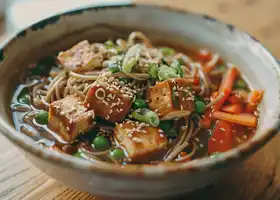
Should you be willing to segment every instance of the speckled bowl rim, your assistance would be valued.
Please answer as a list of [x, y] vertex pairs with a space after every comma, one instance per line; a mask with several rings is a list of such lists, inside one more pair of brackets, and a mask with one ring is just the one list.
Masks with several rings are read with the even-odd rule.
[[[16, 145], [35, 156], [46, 160], [53, 163], [55, 165], [59, 165], [78, 170], [81, 172], [90, 173], [96, 173], [105, 174], [118, 177], [119, 176], [144, 176], [152, 179], [164, 175], [171, 175], [175, 173], [199, 173], [199, 171], [216, 170], [225, 167], [233, 165], [240, 162], [255, 152], [268, 142], [273, 136], [277, 134], [280, 129], [280, 119], [278, 115], [276, 121], [271, 128], [267, 130], [255, 139], [247, 142], [229, 151], [225, 152], [222, 156], [214, 158], [201, 158], [185, 163], [164, 163], [157, 165], [134, 165], [118, 166], [108, 163], [104, 163], [106, 167], [81, 159], [76, 158], [72, 156], [63, 154], [48, 150], [34, 143], [32, 139], [15, 130], [16, 129], [0, 116], [0, 129], [4, 136], [6, 137]], [[2, 46], [0, 46], [0, 63], [4, 58], [3, 53], [6, 47], [8, 47], [18, 38], [24, 36], [26, 32], [30, 29], [34, 30], [43, 28], [47, 25], [56, 22], [61, 16], [81, 14], [85, 11], [97, 11], [101, 9], [105, 9], [127, 7], [139, 7], [155, 9], [161, 9], [170, 12], [196, 15], [216, 23], [224, 23], [206, 15], [190, 13], [188, 11], [161, 6], [149, 5], [119, 4], [121, 5], [105, 6], [93, 6], [65, 12], [40, 21], [21, 31], [9, 39], [6, 40]], [[261, 44], [262, 49], [273, 62], [277, 63], [275, 69], [280, 77], [280, 67], [276, 58]], [[256, 39], [248, 34], [249, 38], [255, 43], [259, 43]], [[226, 24], [229, 29], [234, 29], [234, 26], [230, 24]]]

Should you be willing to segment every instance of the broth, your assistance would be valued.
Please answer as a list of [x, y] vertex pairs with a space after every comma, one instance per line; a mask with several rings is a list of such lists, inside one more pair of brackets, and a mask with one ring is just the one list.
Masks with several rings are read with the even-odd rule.
[[155, 164], [161, 162], [184, 162], [201, 157], [207, 156], [211, 157], [235, 147], [251, 138], [254, 134], [258, 123], [258, 107], [264, 92], [251, 89], [243, 79], [240, 73], [234, 65], [226, 62], [217, 54], [203, 49], [188, 49], [181, 45], [152, 44], [150, 40], [141, 32], [132, 32], [127, 40], [122, 39], [90, 44], [86, 41], [81, 42], [70, 49], [53, 56], [48, 57], [30, 65], [23, 82], [19, 84], [11, 102], [11, 108], [16, 129], [35, 140], [39, 144], [52, 150], [73, 155], [88, 160], [100, 160], [117, 164], [138, 163]]

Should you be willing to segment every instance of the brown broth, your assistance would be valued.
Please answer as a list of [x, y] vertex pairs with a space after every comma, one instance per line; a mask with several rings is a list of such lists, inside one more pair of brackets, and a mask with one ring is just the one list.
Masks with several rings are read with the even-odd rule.
[[[18, 86], [11, 101], [11, 108], [14, 122], [16, 129], [36, 141], [36, 142], [54, 150], [64, 152], [72, 155], [76, 153], [78, 149], [82, 147], [90, 151], [94, 151], [94, 150], [90, 143], [100, 130], [96, 128], [77, 138], [74, 142], [70, 143], [65, 142], [58, 134], [48, 129], [47, 125], [41, 125], [37, 123], [31, 114], [39, 110], [32, 104], [32, 100], [28, 103], [19, 101], [19, 96], [26, 87], [29, 91], [25, 94], [30, 96], [33, 85], [28, 83], [24, 83], [19, 85]], [[201, 129], [195, 137], [194, 142], [197, 147], [197, 153], [191, 158], [193, 159], [209, 155], [208, 154], [208, 141], [212, 134], [212, 130], [216, 122], [214, 122], [211, 129]], [[233, 148], [251, 139], [255, 132], [255, 128], [249, 128], [245, 126], [237, 125], [232, 125], [234, 132], [233, 137]], [[188, 48], [182, 45], [172, 45], [161, 42], [159, 46], [168, 46], [175, 49], [178, 52], [182, 52], [194, 60], [198, 62], [197, 57], [198, 51], [194, 49]], [[211, 92], [216, 91], [221, 83], [224, 72], [221, 70], [214, 74], [208, 76], [213, 85]], [[117, 162], [111, 159], [109, 155], [96, 156], [102, 160], [110, 162]], [[160, 156], [156, 155], [151, 163], [156, 163], [164, 158], [160, 153]], [[120, 147], [116, 142], [113, 137], [110, 136], [110, 140], [113, 146], [120, 148]], [[169, 139], [174, 141], [168, 144], [170, 149], [179, 138], [175, 139], [169, 136]], [[202, 97], [206, 103], [210, 103], [210, 95]], [[224, 61], [220, 59], [216, 65], [227, 65]], [[193, 150], [188, 147], [182, 151], [189, 153]], [[247, 85], [244, 90], [249, 94], [250, 90]], [[130, 162], [130, 159], [123, 159], [122, 163]], [[106, 137], [113, 133], [109, 131]], [[31, 115], [28, 118], [26, 121], [26, 116]], [[113, 129], [114, 125], [110, 124]], [[245, 101], [241, 104], [245, 105]], [[40, 80], [36, 81], [40, 83]], [[165, 153], [169, 149], [166, 149]], [[205, 64], [202, 60], [201, 62]]]

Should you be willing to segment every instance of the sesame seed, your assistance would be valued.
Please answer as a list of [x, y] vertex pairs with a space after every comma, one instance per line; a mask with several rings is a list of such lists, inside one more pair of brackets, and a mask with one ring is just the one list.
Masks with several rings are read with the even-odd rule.
[[70, 128], [68, 126], [66, 127], [67, 131], [70, 131]]
[[225, 129], [224, 128], [220, 128], [221, 131], [225, 132]]
[[222, 145], [223, 141], [223, 140], [221, 140], [220, 142]]
[[202, 148], [205, 146], [202, 144], [198, 145]]
[[216, 139], [212, 137], [212, 139], [211, 137], [212, 141], [214, 141], [215, 143]]

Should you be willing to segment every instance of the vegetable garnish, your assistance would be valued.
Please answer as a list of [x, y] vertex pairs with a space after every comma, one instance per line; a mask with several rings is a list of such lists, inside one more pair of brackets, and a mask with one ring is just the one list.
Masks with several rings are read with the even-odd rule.
[[140, 121], [145, 122], [151, 125], [151, 126], [158, 127], [160, 122], [158, 115], [154, 112], [148, 109], [144, 108], [145, 109], [138, 109], [132, 112], [131, 116], [135, 119]]
[[97, 136], [96, 136], [93, 141], [92, 143], [95, 149], [96, 148], [98, 150], [104, 150], [109, 149], [111, 145], [110, 144], [109, 140], [105, 137], [101, 135]]
[[158, 79], [161, 81], [167, 80], [173, 78], [179, 77], [178, 73], [177, 75], [177, 70], [173, 68], [169, 67], [165, 65], [163, 65], [159, 68], [158, 75]]
[[110, 154], [112, 158], [116, 160], [120, 160], [124, 158], [125, 156], [125, 154], [122, 149], [118, 148], [114, 148], [116, 149], [111, 150]]
[[223, 112], [217, 111], [212, 114], [213, 118], [223, 120], [231, 123], [235, 123], [251, 127], [256, 127], [257, 125], [257, 118], [253, 115], [244, 113], [238, 114], [231, 114]]
[[18, 94], [17, 100], [21, 103], [26, 104], [30, 104], [31, 100], [31, 98], [29, 94], [28, 95], [29, 91], [28, 88], [23, 88], [19, 95]]
[[183, 70], [179, 61], [175, 60], [173, 60], [172, 64], [169, 66], [176, 70], [177, 73], [179, 77], [183, 77], [184, 75]]
[[167, 47], [164, 47], [160, 48], [160, 49], [164, 56], [170, 56], [174, 55], [175, 52], [174, 49]]
[[35, 119], [35, 121], [39, 124], [43, 125], [47, 125], [48, 123], [48, 112], [44, 111], [45, 110], [41, 110], [36, 114]]
[[146, 102], [142, 99], [136, 99], [133, 103], [132, 107], [134, 108], [132, 109], [146, 108], [147, 107]]
[[261, 102], [264, 93], [260, 90], [252, 90], [246, 79], [236, 68], [243, 69], [244, 65], [236, 67], [222, 59], [219, 52], [213, 52], [203, 49], [186, 48], [179, 44], [173, 48], [165, 47], [156, 40], [154, 44], [143, 32], [135, 31], [127, 38], [109, 39], [104, 42], [92, 42], [88, 40], [84, 40], [71, 47], [30, 65], [28, 72], [20, 75], [20, 84], [17, 88], [10, 107], [17, 130], [30, 137], [46, 143], [47, 148], [82, 158], [96, 164], [108, 162], [118, 165], [141, 164], [151, 164], [155, 165], [162, 162], [186, 162], [204, 156], [212, 158], [253, 138], [258, 126], [259, 112], [263, 110]]
[[123, 60], [122, 67], [122, 71], [126, 73], [131, 73], [132, 71], [132, 69], [136, 64], [140, 56], [140, 54], [141, 50], [140, 45], [137, 44], [129, 48]]
[[152, 63], [153, 64], [150, 64], [148, 71], [148, 72], [151, 77], [151, 78], [156, 79], [158, 74], [158, 66], [156, 64]]

